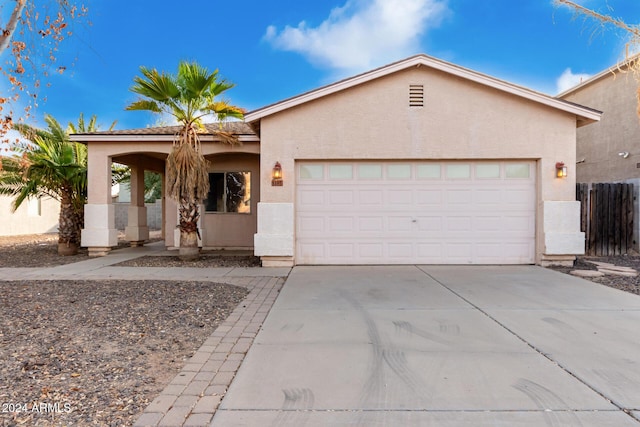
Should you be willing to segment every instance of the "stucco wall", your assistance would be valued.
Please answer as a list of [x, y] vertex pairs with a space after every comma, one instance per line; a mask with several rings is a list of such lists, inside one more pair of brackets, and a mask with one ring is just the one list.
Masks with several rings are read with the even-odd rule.
[[[540, 197], [545, 200], [570, 200], [575, 197], [575, 146], [576, 128], [574, 116], [548, 107], [437, 71], [423, 67], [397, 73], [262, 119], [261, 126], [262, 166], [263, 182], [267, 180], [275, 162], [280, 160], [285, 176], [285, 186], [263, 188], [262, 200], [272, 202], [293, 202], [294, 188], [293, 164], [295, 159], [540, 159]], [[425, 85], [425, 107], [411, 109], [408, 104], [408, 86], [415, 83]], [[556, 161], [564, 161], [569, 167], [569, 178], [564, 180], [555, 179], [554, 166]]]
[[[277, 221], [261, 213], [289, 211], [293, 206], [295, 195], [295, 161], [325, 159], [527, 159], [537, 161], [537, 197], [538, 201], [536, 241], [538, 260], [545, 254], [560, 255], [565, 247], [569, 253], [582, 237], [574, 208], [564, 204], [557, 209], [547, 202], [575, 201], [575, 157], [576, 119], [574, 115], [426, 67], [418, 67], [399, 72], [304, 104], [261, 119], [261, 157], [262, 183], [269, 183], [271, 170], [277, 160], [283, 165], [284, 186], [262, 188], [260, 222], [264, 224], [263, 231], [256, 236], [257, 254], [275, 255], [268, 247], [269, 240], [294, 241], [293, 231], [269, 234], [269, 228], [277, 228]], [[424, 84], [426, 104], [421, 108], [409, 107], [409, 84]], [[573, 225], [565, 230], [545, 230], [545, 224], [554, 223], [549, 217], [566, 214]], [[560, 161], [568, 165], [568, 179], [555, 178], [555, 163]]]
[[[205, 212], [202, 217], [201, 231], [203, 247], [218, 248], [222, 247], [241, 248], [253, 248], [253, 237], [257, 230], [257, 205], [260, 198], [260, 187], [259, 156], [251, 154], [221, 154], [206, 157], [210, 162], [210, 172], [251, 172], [251, 206], [250, 213], [233, 213]], [[173, 231], [177, 222], [177, 207], [174, 201], [167, 197], [167, 220], [165, 224], [170, 232], [166, 234], [166, 246], [175, 246], [176, 242]]]
[[59, 202], [50, 198], [42, 198], [39, 203], [37, 200], [26, 201], [13, 213], [11, 207], [13, 198], [4, 196], [0, 196], [0, 236], [5, 236], [31, 234], [54, 233], [58, 231]]
[[[640, 161], [640, 122], [637, 115], [637, 83], [632, 74], [617, 72], [605, 75], [601, 78], [563, 97], [564, 99], [594, 108], [603, 112], [601, 121], [578, 129], [577, 136], [577, 160], [582, 162], [577, 164], [577, 181], [586, 183], [611, 182], [640, 177], [640, 170], [637, 166]], [[621, 152], [630, 152], [626, 159], [617, 154]]]

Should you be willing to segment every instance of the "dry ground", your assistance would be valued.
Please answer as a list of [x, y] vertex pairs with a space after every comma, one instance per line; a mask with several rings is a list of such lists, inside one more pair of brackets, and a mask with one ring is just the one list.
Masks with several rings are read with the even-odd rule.
[[[640, 272], [640, 256], [621, 255], [623, 256], [599, 257], [580, 257], [575, 263], [574, 268], [560, 267], [553, 267], [553, 269], [567, 274], [572, 270], [576, 269], [589, 270], [597, 270], [596, 266], [588, 262], [590, 260], [610, 263], [619, 266], [624, 266], [633, 268]], [[640, 294], [640, 277], [627, 277], [607, 274], [603, 277], [588, 278], [590, 281], [638, 295]]]
[[[26, 281], [0, 282], [0, 426], [125, 426], [133, 424], [146, 406], [178, 372], [183, 364], [246, 295], [245, 289], [225, 284], [197, 282], [149, 281]], [[57, 238], [54, 234], [42, 236], [0, 237], [0, 267], [48, 267], [87, 259], [86, 251], [74, 257], [61, 257], [56, 254]], [[636, 294], [640, 292], [640, 279], [608, 275], [591, 281]], [[246, 266], [255, 265], [256, 259], [252, 257], [219, 258], [206, 256], [191, 267], [217, 266], [222, 264]], [[141, 258], [126, 263], [130, 265], [168, 266], [179, 265], [179, 261], [167, 256]], [[640, 269], [640, 256], [621, 256], [597, 260]], [[596, 269], [582, 259], [577, 262], [577, 268]], [[567, 274], [570, 268], [555, 268]]]
[[[131, 426], [143, 410], [180, 370], [186, 359], [190, 357], [246, 296], [247, 289], [226, 284], [202, 282], [100, 280], [96, 281], [24, 281], [0, 282], [0, 426]], [[56, 236], [28, 236], [17, 238], [0, 238], [0, 267], [44, 267], [86, 259], [86, 253], [69, 258], [56, 255]]]

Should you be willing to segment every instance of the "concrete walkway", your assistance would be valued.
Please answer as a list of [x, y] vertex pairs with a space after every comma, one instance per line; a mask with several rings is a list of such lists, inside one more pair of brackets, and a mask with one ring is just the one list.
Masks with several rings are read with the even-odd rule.
[[493, 267], [439, 266], [369, 267], [296, 267], [292, 272], [213, 419], [213, 426], [519, 426], [639, 426], [640, 413], [640, 297], [534, 266]]
[[175, 280], [208, 281], [231, 284], [248, 288], [249, 294], [185, 364], [182, 370], [152, 402], [136, 422], [135, 426], [209, 426], [214, 413], [275, 300], [289, 272], [290, 268], [189, 268], [187, 273], [184, 268], [115, 267], [114, 264], [148, 255], [167, 255], [162, 241], [141, 247], [120, 249], [104, 257], [94, 258], [79, 262], [50, 268], [0, 268], [0, 281], [23, 280], [92, 280], [109, 279], [132, 280]]

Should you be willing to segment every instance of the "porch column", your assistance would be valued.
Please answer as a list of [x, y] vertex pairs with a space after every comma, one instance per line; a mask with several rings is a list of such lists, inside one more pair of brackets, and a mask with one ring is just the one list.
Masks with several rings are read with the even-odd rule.
[[131, 177], [130, 182], [131, 200], [128, 209], [128, 224], [125, 229], [125, 239], [131, 243], [131, 247], [142, 246], [144, 242], [149, 239], [149, 229], [147, 223], [147, 209], [144, 202], [145, 189], [144, 176], [144, 169], [139, 165], [134, 166], [130, 166]]
[[84, 215], [84, 227], [81, 231], [81, 246], [88, 247], [90, 256], [102, 256], [110, 252], [111, 248], [117, 246], [118, 238], [118, 231], [115, 227], [115, 210], [111, 198], [111, 157], [97, 147], [88, 144], [88, 202], [85, 206]]

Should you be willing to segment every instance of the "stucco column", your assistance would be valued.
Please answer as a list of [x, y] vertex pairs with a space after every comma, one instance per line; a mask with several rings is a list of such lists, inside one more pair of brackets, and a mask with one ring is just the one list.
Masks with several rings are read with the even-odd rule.
[[144, 203], [145, 186], [144, 179], [144, 169], [138, 165], [130, 167], [131, 175], [130, 183], [131, 197], [130, 205], [128, 208], [128, 224], [125, 230], [125, 237], [130, 243], [132, 247], [141, 246], [145, 240], [149, 240], [149, 229], [147, 223], [147, 210]]
[[81, 246], [88, 247], [90, 257], [106, 255], [113, 247], [117, 246], [118, 231], [115, 227], [115, 210], [111, 198], [111, 157], [92, 144], [88, 144], [88, 203], [84, 206], [85, 226], [81, 232]]

